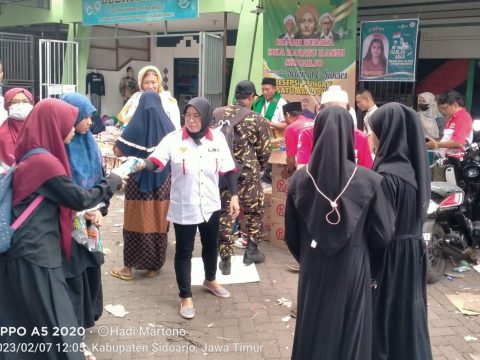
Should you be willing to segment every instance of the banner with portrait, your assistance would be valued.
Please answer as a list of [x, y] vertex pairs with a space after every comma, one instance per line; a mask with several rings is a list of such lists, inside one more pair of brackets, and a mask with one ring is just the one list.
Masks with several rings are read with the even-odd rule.
[[330, 85], [339, 85], [349, 93], [350, 105], [354, 104], [355, 85], [356, 55], [357, 1], [351, 0], [330, 0], [302, 1], [301, 6], [297, 0], [267, 0], [263, 2], [265, 7], [264, 20], [264, 57], [263, 76], [277, 78], [277, 89], [286, 100], [293, 101], [301, 101], [305, 109], [314, 112], [322, 93], [327, 90]]
[[408, 82], [415, 81], [418, 30], [419, 24], [419, 19], [404, 19], [400, 20], [374, 21], [361, 22], [359, 60], [360, 67], [359, 76], [359, 81], [403, 81]]

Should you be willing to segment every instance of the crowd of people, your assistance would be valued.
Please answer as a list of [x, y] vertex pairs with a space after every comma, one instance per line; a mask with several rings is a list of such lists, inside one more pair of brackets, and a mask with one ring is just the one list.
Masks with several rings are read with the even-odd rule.
[[[172, 222], [176, 239], [174, 265], [180, 300], [178, 310], [181, 317], [191, 320], [195, 315], [191, 286], [191, 262], [197, 230], [200, 234], [205, 280], [202, 286], [219, 298], [229, 298], [231, 293], [216, 280], [218, 255], [220, 272], [231, 275], [235, 221], [243, 210], [246, 237], [244, 265], [265, 262], [265, 254], [259, 249], [263, 238], [264, 195], [262, 185], [273, 142], [284, 143], [288, 160], [283, 174], [290, 180], [285, 219], [286, 242], [299, 267], [297, 322], [292, 353], [293, 359], [431, 359], [426, 302], [426, 254], [421, 232], [430, 196], [431, 171], [427, 161], [427, 149], [437, 150], [440, 156], [462, 156], [462, 148], [472, 133], [472, 120], [459, 93], [453, 90], [435, 97], [431, 92], [418, 95], [418, 112], [396, 102], [376, 107], [371, 91], [361, 89], [355, 98], [357, 106], [365, 114], [360, 125], [346, 93], [336, 84], [323, 93], [313, 119], [305, 114], [301, 102], [288, 102], [277, 92], [275, 78], [262, 79], [262, 96], [257, 95], [255, 84], [244, 79], [235, 86], [235, 104], [213, 110], [208, 100], [199, 96], [188, 101], [181, 118], [176, 100], [163, 87], [158, 68], [149, 65], [139, 71], [137, 85], [126, 79], [125, 105], [118, 116], [125, 128], [115, 144], [114, 152], [135, 162], [128, 175], [119, 167], [107, 175], [103, 167], [102, 156], [90, 130], [96, 109], [85, 96], [73, 92], [56, 99], [43, 99], [36, 104], [29, 90], [16, 87], [5, 92], [4, 106], [9, 116], [0, 129], [0, 160], [8, 165], [16, 165], [13, 181], [13, 219], [20, 218], [27, 207], [36, 206], [25, 222], [13, 235], [10, 250], [0, 255], [0, 317], [3, 326], [85, 329], [93, 326], [103, 312], [101, 268], [104, 261], [99, 233], [113, 193], [125, 188], [125, 207], [123, 264], [109, 273], [119, 280], [132, 281], [135, 277], [134, 269], [142, 270], [145, 277], [156, 277], [166, 260], [169, 226]], [[48, 342], [57, 346], [55, 353], [10, 355], [9, 359], [95, 359], [84, 343], [84, 333], [80, 330], [59, 337], [49, 333], [29, 336], [32, 343]], [[62, 344], [79, 344], [72, 353], [61, 352]], [[7, 342], [26, 342], [25, 338], [10, 336]], [[225, 130], [230, 125], [231, 137]]]

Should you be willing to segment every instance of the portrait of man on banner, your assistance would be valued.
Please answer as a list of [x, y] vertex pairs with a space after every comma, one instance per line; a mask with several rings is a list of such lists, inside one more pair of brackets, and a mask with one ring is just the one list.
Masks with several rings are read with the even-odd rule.
[[302, 4], [297, 10], [295, 14], [296, 24], [297, 22], [298, 31], [295, 37], [297, 39], [311, 39], [319, 37], [318, 29], [320, 17], [319, 13], [315, 6], [311, 4]]
[[389, 47], [389, 43], [386, 37], [380, 33], [373, 33], [365, 38], [362, 45], [361, 68], [361, 77], [374, 77], [386, 75], [388, 68], [388, 63], [387, 56]]
[[277, 37], [280, 39], [287, 39], [287, 40], [296, 38], [295, 37], [295, 30], [296, 24], [294, 16], [290, 15], [287, 15], [284, 19], [283, 23], [284, 25], [285, 33], [282, 34]]

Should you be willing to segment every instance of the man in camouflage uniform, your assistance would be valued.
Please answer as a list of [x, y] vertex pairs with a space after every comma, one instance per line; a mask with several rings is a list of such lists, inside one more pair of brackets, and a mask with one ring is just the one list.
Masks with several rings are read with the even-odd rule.
[[[234, 139], [233, 154], [237, 162], [242, 168], [238, 178], [238, 193], [239, 201], [244, 213], [246, 226], [244, 230], [248, 235], [247, 245], [243, 260], [244, 264], [260, 263], [264, 261], [264, 254], [258, 249], [258, 245], [263, 239], [262, 225], [264, 210], [264, 196], [260, 178], [260, 174], [267, 162], [270, 155], [270, 144], [267, 126], [265, 119], [257, 113], [250, 110], [256, 94], [255, 84], [245, 80], [238, 83], [235, 89], [235, 97], [238, 101], [233, 105], [214, 111], [213, 127], [217, 127], [220, 120], [231, 120], [241, 111], [245, 113], [244, 118], [235, 125], [233, 129], [235, 135]], [[221, 189], [222, 206], [220, 217], [219, 251], [221, 258], [219, 267], [224, 275], [230, 274], [231, 264], [230, 260], [233, 252], [234, 237], [232, 233], [234, 222], [228, 212], [231, 195], [226, 188]], [[244, 108], [249, 110], [240, 110]]]

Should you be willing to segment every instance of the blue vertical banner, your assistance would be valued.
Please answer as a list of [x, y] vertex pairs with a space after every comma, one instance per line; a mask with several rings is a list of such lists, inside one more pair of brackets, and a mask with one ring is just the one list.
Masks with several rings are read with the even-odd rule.
[[401, 20], [371, 21], [363, 22], [361, 24], [360, 52], [359, 57], [360, 66], [359, 81], [415, 81], [416, 62], [417, 54], [417, 43], [419, 19], [403, 19]]
[[150, 22], [168, 20], [199, 18], [199, 11], [198, 0], [127, 0], [83, 0], [82, 4], [83, 20], [83, 25], [99, 25], [123, 23], [134, 22]]

